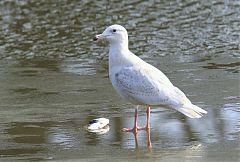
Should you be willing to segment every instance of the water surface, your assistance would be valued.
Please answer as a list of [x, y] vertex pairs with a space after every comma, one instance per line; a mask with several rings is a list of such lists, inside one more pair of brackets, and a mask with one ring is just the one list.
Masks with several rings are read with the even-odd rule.
[[[158, 2], [150, 1], [133, 1], [129, 2], [107, 1], [70, 1], [66, 0], [56, 1], [4, 1], [0, 1], [0, 139], [0, 161], [14, 161], [18, 160], [29, 161], [162, 161], [236, 161], [240, 159], [239, 140], [240, 124], [239, 70], [240, 18], [239, 1], [162, 1]], [[150, 134], [144, 131], [140, 132], [136, 138], [133, 134], [120, 132], [121, 127], [131, 127], [133, 122], [134, 106], [119, 97], [113, 89], [108, 77], [107, 47], [91, 42], [94, 35], [102, 32], [105, 27], [115, 23], [123, 25], [129, 30], [130, 49], [140, 57], [163, 71], [170, 79], [176, 85], [185, 92], [192, 102], [209, 112], [202, 119], [190, 119], [177, 112], [160, 108], [152, 109]], [[105, 117], [110, 119], [110, 131], [102, 135], [86, 132], [84, 128], [88, 121], [97, 117]], [[139, 120], [140, 126], [145, 123], [145, 108], [141, 107]], [[150, 135], [152, 149], [147, 148], [147, 139]]]

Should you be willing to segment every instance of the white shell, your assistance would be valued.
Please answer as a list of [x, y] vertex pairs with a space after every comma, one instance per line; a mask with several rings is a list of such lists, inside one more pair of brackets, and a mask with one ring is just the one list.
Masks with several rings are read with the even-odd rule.
[[105, 127], [109, 124], [109, 119], [103, 118], [96, 118], [98, 119], [94, 119], [90, 121], [88, 127], [87, 126], [88, 131], [93, 132], [97, 131], [104, 128]]

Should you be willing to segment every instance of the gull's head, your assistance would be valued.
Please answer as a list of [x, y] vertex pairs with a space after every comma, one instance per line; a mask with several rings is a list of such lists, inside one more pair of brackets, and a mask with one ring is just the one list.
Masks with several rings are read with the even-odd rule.
[[115, 25], [117, 24], [113, 25], [112, 25], [106, 28], [103, 33], [95, 36], [94, 40], [99, 41], [104, 40], [109, 42], [110, 44], [115, 43], [122, 43], [120, 42], [128, 43], [128, 36], [127, 31], [123, 26], [119, 25]]

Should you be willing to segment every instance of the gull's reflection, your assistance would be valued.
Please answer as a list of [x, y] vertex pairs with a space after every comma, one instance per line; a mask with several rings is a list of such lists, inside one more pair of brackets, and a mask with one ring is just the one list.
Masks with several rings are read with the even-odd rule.
[[[152, 148], [151, 140], [150, 133], [150, 129], [146, 129], [147, 137], [147, 148], [150, 149]], [[134, 132], [131, 133], [133, 133], [135, 142], [135, 147], [137, 151], [139, 149], [138, 140], [138, 133]]]

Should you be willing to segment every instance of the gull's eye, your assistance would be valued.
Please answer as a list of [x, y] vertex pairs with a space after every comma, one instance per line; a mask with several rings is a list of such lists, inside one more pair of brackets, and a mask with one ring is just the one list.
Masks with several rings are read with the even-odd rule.
[[112, 32], [114, 33], [118, 30], [115, 29], [113, 29]]

